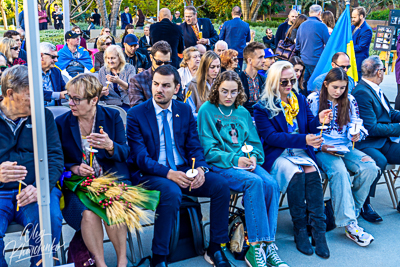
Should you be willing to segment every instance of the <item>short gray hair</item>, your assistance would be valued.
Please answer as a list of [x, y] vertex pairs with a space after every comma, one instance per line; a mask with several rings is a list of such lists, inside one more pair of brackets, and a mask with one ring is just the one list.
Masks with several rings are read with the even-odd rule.
[[40, 53], [50, 53], [56, 51], [57, 51], [56, 46], [48, 42], [44, 42], [40, 43]]
[[366, 78], [371, 78], [375, 77], [379, 69], [383, 68], [383, 64], [381, 60], [378, 55], [374, 55], [369, 57], [362, 62], [361, 70], [362, 72], [362, 76]]
[[17, 65], [7, 69], [2, 73], [1, 80], [1, 88], [3, 97], [7, 97], [7, 90], [11, 88], [14, 92], [19, 93], [23, 91], [29, 86], [28, 67], [23, 65]]
[[215, 47], [217, 47], [219, 45], [223, 45], [227, 48], [225, 49], [228, 49], [228, 45], [224, 40], [220, 40], [215, 43]]
[[311, 6], [310, 5], [309, 12], [309, 13], [318, 14], [318, 13], [322, 12], [322, 7], [319, 5], [315, 4]]

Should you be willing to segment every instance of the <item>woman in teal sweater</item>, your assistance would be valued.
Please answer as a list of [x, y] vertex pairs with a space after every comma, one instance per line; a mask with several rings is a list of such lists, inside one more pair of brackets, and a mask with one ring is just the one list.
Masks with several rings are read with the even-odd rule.
[[[250, 114], [242, 105], [246, 100], [246, 95], [238, 75], [232, 71], [226, 71], [218, 76], [212, 86], [209, 100], [203, 104], [199, 111], [197, 120], [200, 140], [203, 147], [207, 163], [211, 166], [213, 171], [220, 174], [227, 179], [232, 190], [244, 193], [245, 216], [248, 234], [248, 240], [251, 245], [245, 259], [248, 265], [253, 267], [264, 266], [278, 266], [282, 267], [289, 266], [278, 257], [276, 245], [274, 243], [277, 225], [279, 190], [278, 184], [272, 176], [260, 166], [264, 163], [264, 155], [262, 146]], [[252, 152], [244, 153], [241, 148], [252, 148]]]

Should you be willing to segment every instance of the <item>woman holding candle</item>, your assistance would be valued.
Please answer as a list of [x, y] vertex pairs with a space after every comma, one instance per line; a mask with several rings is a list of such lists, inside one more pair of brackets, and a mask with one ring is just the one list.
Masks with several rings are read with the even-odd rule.
[[104, 60], [105, 58], [104, 66], [100, 69], [99, 74], [99, 79], [102, 85], [104, 86], [102, 94], [107, 96], [102, 97], [102, 101], [109, 105], [116, 105], [121, 107], [127, 111], [130, 108], [129, 103], [129, 99], [128, 90], [129, 80], [135, 76], [136, 72], [135, 67], [130, 64], [126, 64], [124, 54], [121, 47], [116, 45], [111, 45], [104, 51]]
[[[314, 115], [325, 109], [333, 109], [333, 119], [331, 123], [327, 124], [328, 128], [324, 130], [322, 134], [324, 141], [321, 148], [316, 154], [318, 166], [327, 174], [330, 184], [331, 195], [335, 217], [335, 222], [338, 227], [345, 227], [346, 236], [361, 246], [368, 246], [374, 239], [371, 235], [363, 231], [363, 228], [359, 227], [357, 222], [357, 218], [362, 207], [369, 193], [370, 187], [377, 175], [378, 169], [375, 163], [369, 156], [357, 149], [352, 148], [352, 143], [360, 141], [368, 135], [368, 131], [362, 126], [362, 120], [360, 120], [358, 106], [354, 97], [348, 93], [348, 77], [345, 71], [341, 68], [334, 68], [327, 75], [324, 81], [320, 92], [314, 92], [308, 96], [308, 100], [310, 108]], [[350, 151], [339, 156], [335, 150], [335, 146], [347, 147]], [[352, 136], [350, 128], [358, 128], [358, 133]], [[349, 170], [353, 173], [354, 179], [350, 178]]]
[[[211, 166], [213, 171], [226, 178], [232, 190], [244, 193], [244, 202], [248, 239], [251, 245], [246, 255], [246, 261], [249, 266], [280, 266], [289, 266], [278, 257], [276, 244], [274, 244], [277, 225], [279, 194], [279, 188], [277, 183], [270, 174], [261, 167], [264, 161], [264, 155], [261, 143], [249, 112], [242, 105], [247, 98], [238, 74], [232, 71], [227, 71], [218, 76], [211, 88], [209, 100], [203, 104], [199, 111], [197, 121], [200, 141], [203, 147], [207, 163]], [[234, 125], [236, 136], [232, 138], [232, 125]], [[264, 248], [267, 254], [264, 260]], [[243, 146], [245, 151], [251, 150], [251, 152], [243, 152]]]
[[282, 193], [287, 193], [289, 207], [293, 222], [296, 246], [299, 251], [307, 255], [314, 254], [307, 233], [307, 219], [306, 210], [310, 211], [310, 217], [312, 229], [312, 236], [316, 244], [315, 254], [324, 258], [330, 257], [325, 237], [326, 230], [324, 208], [322, 184], [315, 158], [314, 148], [319, 148], [323, 140], [314, 134], [319, 132], [318, 125], [329, 124], [332, 118], [332, 113], [330, 109], [322, 110], [315, 118], [309, 108], [305, 97], [298, 93], [296, 74], [291, 63], [284, 61], [279, 61], [271, 66], [261, 99], [254, 107], [254, 117], [258, 132], [263, 141], [263, 146], [266, 157], [263, 167], [273, 175], [278, 182]]
[[[56, 118], [56, 122], [60, 137], [64, 154], [64, 164], [66, 169], [79, 176], [97, 177], [107, 172], [114, 173], [125, 183], [129, 183], [129, 173], [126, 163], [129, 152], [129, 148], [126, 142], [124, 126], [118, 111], [98, 105], [103, 86], [94, 76], [87, 74], [80, 74], [66, 84], [67, 93], [66, 97], [72, 110]], [[65, 205], [63, 215], [68, 224], [77, 231], [81, 230], [83, 239], [87, 247], [95, 256], [96, 266], [105, 266], [103, 244], [103, 226], [102, 219], [86, 207], [74, 192], [64, 189]], [[114, 227], [104, 224], [108, 235], [117, 253], [118, 266], [127, 266], [126, 247], [127, 226], [123, 225], [119, 227]], [[90, 148], [99, 151], [93, 155], [91, 159]]]
[[200, 58], [200, 53], [196, 47], [188, 47], [190, 48], [186, 48], [183, 52], [183, 58], [181, 64], [180, 62], [180, 67], [178, 70], [178, 72], [181, 78], [181, 83], [184, 89], [186, 88], [188, 84], [192, 81], [193, 77], [195, 77], [200, 64], [201, 56]]

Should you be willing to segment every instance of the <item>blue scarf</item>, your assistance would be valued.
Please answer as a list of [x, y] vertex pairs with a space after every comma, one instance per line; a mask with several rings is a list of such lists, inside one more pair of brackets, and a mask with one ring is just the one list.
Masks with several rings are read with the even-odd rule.
[[[55, 65], [61, 70], [64, 70], [68, 66], [71, 61], [75, 60], [72, 54], [67, 45], [66, 43], [63, 48], [58, 52], [59, 57], [58, 61]], [[92, 72], [96, 72], [93, 66], [92, 58], [90, 56], [89, 52], [85, 49], [83, 47], [79, 46], [77, 49], [78, 53], [81, 55], [79, 59], [79, 63], [81, 63], [84, 67]]]

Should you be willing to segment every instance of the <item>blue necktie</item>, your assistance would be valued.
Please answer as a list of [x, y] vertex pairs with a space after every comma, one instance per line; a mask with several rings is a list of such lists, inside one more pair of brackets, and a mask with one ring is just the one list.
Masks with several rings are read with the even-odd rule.
[[171, 133], [167, 119], [168, 110], [163, 110], [163, 123], [164, 139], [165, 143], [166, 153], [167, 162], [170, 168], [174, 170], [177, 170], [176, 167], [174, 160], [174, 158], [172, 146], [172, 142]]

